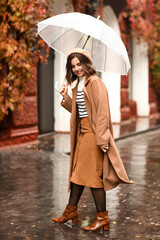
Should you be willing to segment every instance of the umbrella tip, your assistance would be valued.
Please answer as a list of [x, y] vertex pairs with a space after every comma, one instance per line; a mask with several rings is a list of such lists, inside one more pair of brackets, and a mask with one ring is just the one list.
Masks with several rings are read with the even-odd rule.
[[101, 19], [100, 18], [100, 15], [98, 15], [97, 20]]

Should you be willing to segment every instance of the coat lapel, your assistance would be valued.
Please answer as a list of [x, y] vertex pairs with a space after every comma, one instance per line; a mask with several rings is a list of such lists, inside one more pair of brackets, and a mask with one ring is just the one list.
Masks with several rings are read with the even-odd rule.
[[90, 102], [89, 96], [87, 90], [87, 86], [90, 78], [87, 78], [86, 76], [84, 85], [83, 89], [84, 93]]
[[72, 108], [71, 123], [71, 127], [75, 125], [77, 113], [76, 100], [77, 93], [78, 87], [78, 82], [76, 85], [72, 90]]

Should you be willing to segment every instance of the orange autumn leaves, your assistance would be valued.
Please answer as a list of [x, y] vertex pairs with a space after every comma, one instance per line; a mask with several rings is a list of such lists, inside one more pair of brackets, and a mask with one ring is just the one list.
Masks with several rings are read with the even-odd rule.
[[42, 40], [38, 37], [37, 32], [37, 23], [42, 20], [50, 16], [49, 5], [49, 1], [39, 0], [28, 1], [24, 0], [12, 0], [4, 1], [6, 0], [1, 0], [0, 5], [0, 33], [1, 31], [0, 38], [0, 122], [6, 114], [7, 115], [9, 110], [14, 111], [21, 103], [23, 97], [24, 87], [26, 82], [33, 77], [32, 68], [35, 67], [39, 59], [44, 60], [39, 51], [40, 47], [43, 47], [46, 51], [46, 57], [47, 59], [48, 49]]
[[138, 41], [140, 41], [141, 37], [142, 37], [144, 41], [148, 43], [149, 49], [149, 54], [153, 79], [154, 85], [158, 92], [160, 92], [160, 0], [126, 0], [127, 4], [125, 9], [123, 13], [122, 12], [123, 17], [128, 18], [129, 20], [130, 25], [131, 29], [131, 36], [136, 36]]

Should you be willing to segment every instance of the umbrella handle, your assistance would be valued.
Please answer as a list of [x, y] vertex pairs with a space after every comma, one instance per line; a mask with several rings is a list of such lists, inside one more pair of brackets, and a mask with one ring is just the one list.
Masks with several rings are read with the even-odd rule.
[[58, 87], [59, 81], [56, 81], [55, 86], [56, 91], [60, 93], [61, 92], [59, 88]]
[[60, 82], [61, 81], [56, 81], [55, 86], [56, 91], [60, 93], [61, 91], [58, 86], [58, 85]]

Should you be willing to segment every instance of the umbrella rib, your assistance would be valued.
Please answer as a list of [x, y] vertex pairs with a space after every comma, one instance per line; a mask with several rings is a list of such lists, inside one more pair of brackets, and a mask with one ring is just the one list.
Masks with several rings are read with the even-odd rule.
[[[105, 53], [105, 59], [104, 63], [106, 63], [107, 59], [107, 47], [105, 47], [105, 51], [106, 55]], [[106, 68], [106, 64], [104, 67], [104, 72]]]
[[63, 35], [62, 35], [53, 42], [52, 41], [51, 46], [52, 44], [58, 42], [56, 41], [60, 40], [61, 36], [62, 37], [72, 29], [67, 30]]
[[93, 48], [94, 38], [92, 38], [92, 47], [91, 54], [91, 58], [93, 55]]
[[39, 34], [41, 34], [41, 32], [47, 29], [50, 25], [49, 25], [45, 27], [40, 31], [39, 30]]
[[82, 48], [83, 49], [84, 49], [87, 43], [90, 38], [89, 34]]
[[77, 48], [77, 47], [85, 35], [84, 33], [78, 42], [75, 48]]

